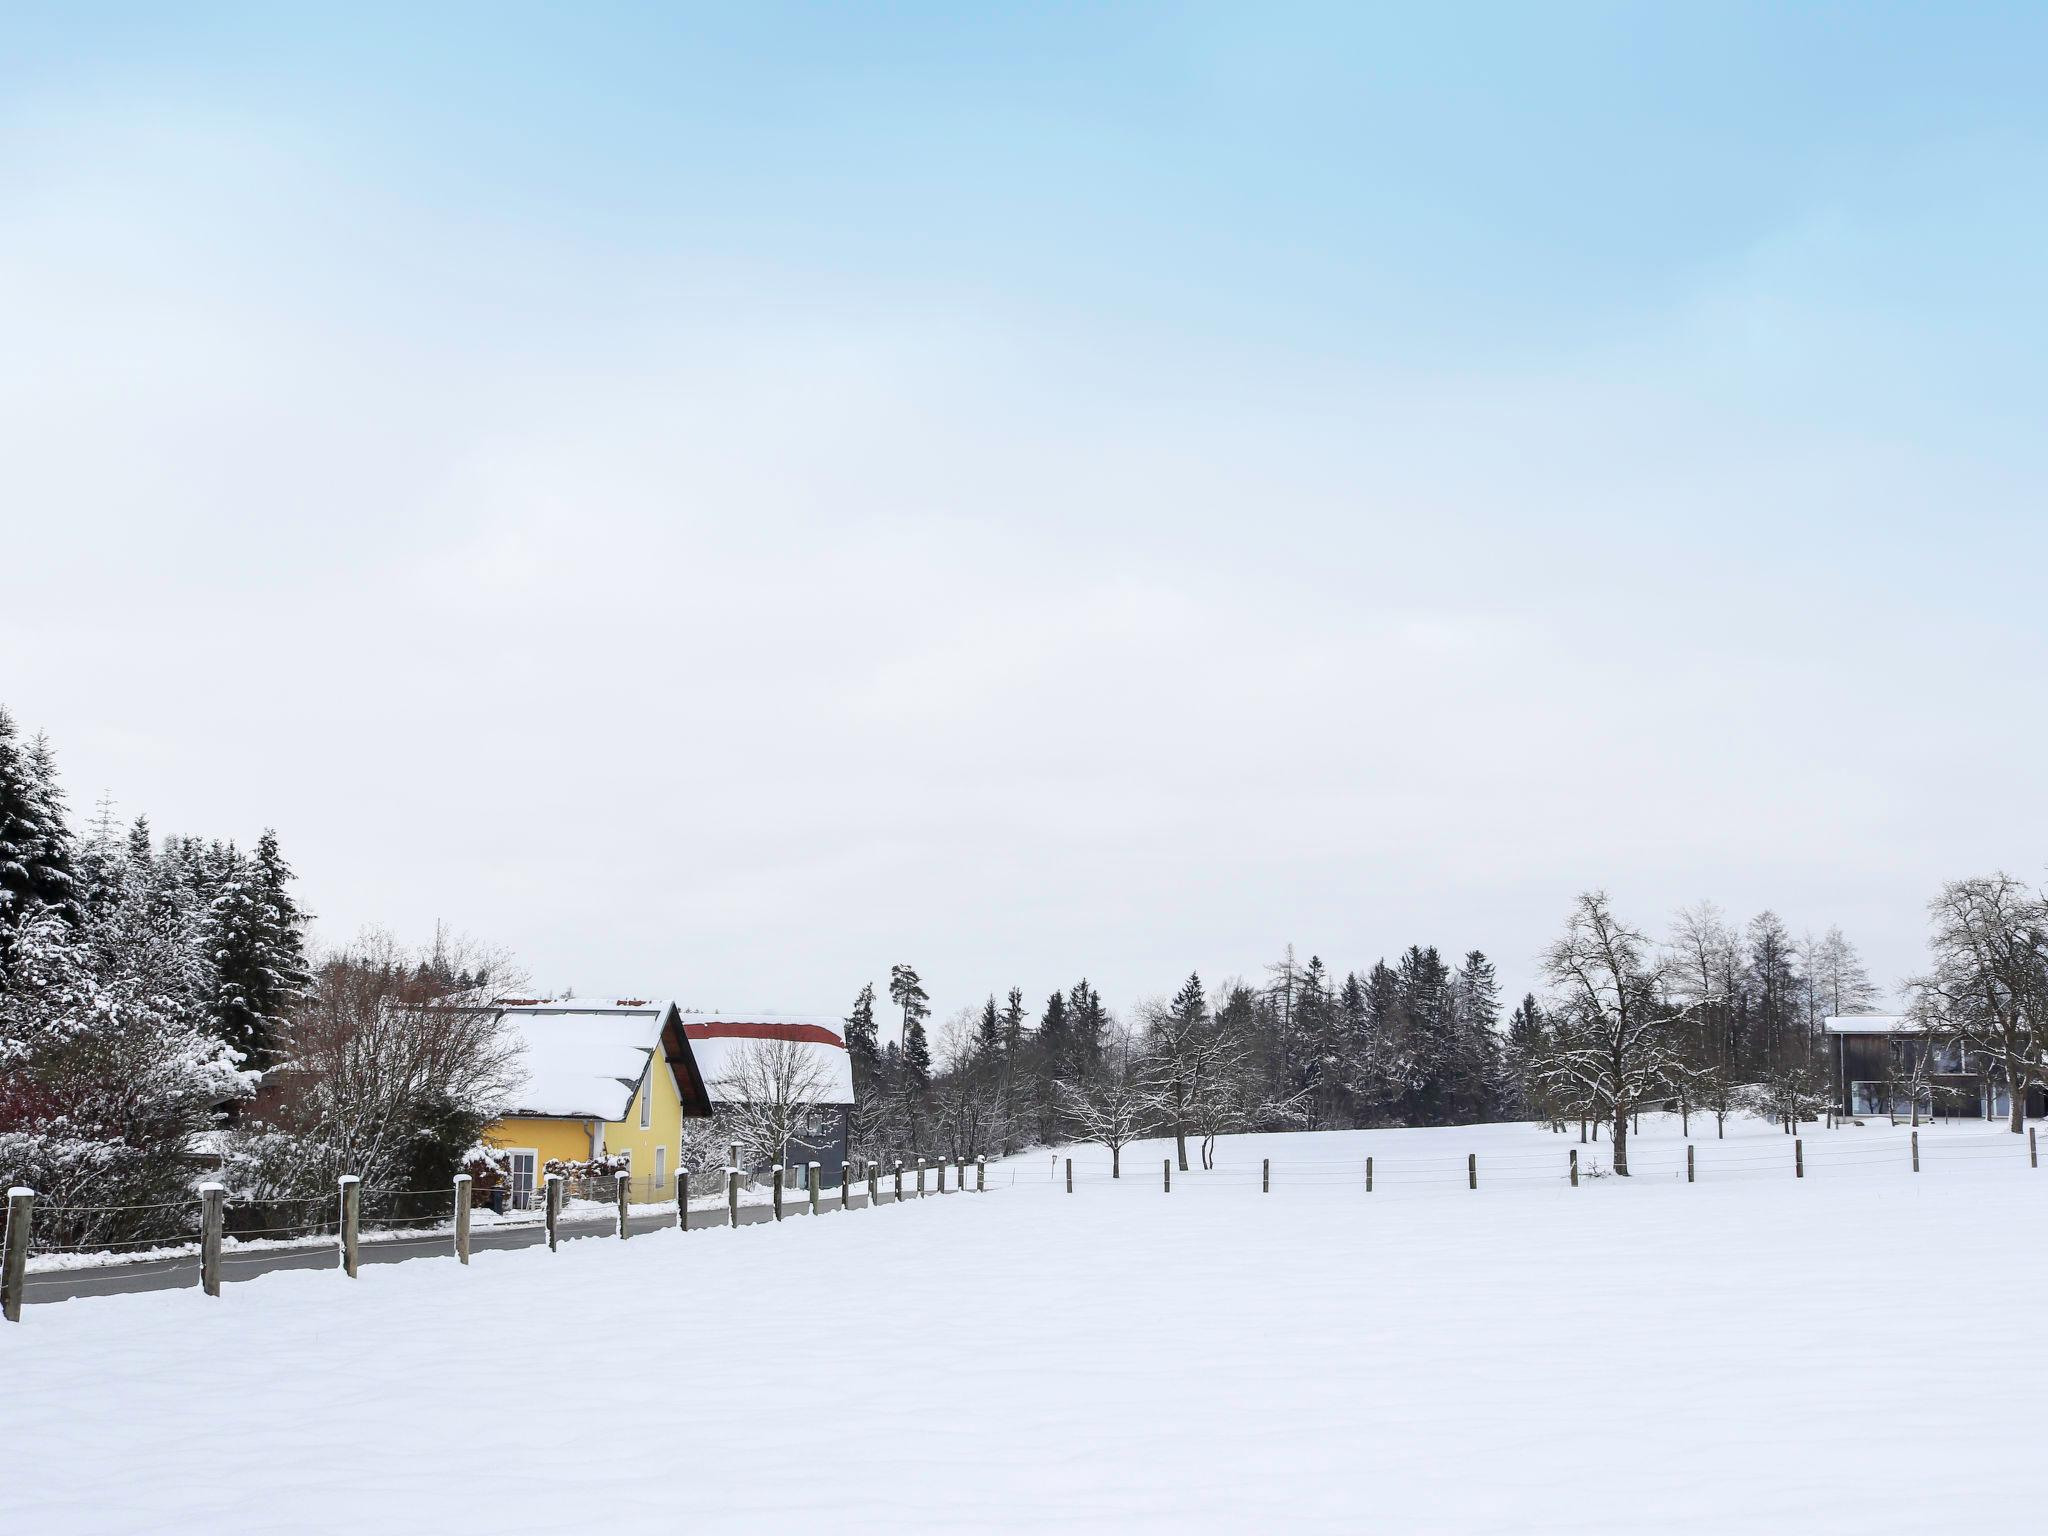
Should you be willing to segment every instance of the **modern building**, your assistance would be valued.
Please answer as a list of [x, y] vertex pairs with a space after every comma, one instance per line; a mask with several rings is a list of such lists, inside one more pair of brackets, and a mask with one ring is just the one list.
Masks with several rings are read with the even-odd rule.
[[[1911, 1016], [1888, 1014], [1828, 1016], [1823, 1023], [1831, 1042], [1838, 1113], [1860, 1118], [1883, 1116], [1909, 1118], [1917, 1094], [1920, 1114], [1961, 1114], [1994, 1119], [2010, 1115], [2009, 1086], [1981, 1055], [1967, 1050], [1960, 1041], [1933, 1036]], [[2025, 1113], [2038, 1118], [2048, 1111], [2043, 1087], [2030, 1088]]]

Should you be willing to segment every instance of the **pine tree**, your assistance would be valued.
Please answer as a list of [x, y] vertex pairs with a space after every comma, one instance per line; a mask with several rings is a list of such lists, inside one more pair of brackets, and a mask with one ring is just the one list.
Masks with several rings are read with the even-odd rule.
[[1450, 1087], [1455, 1071], [1455, 1027], [1450, 1004], [1450, 973], [1435, 948], [1412, 946], [1404, 954], [1397, 970], [1408, 1082], [1404, 1110], [1405, 1124], [1431, 1125], [1448, 1123]]
[[303, 954], [303, 921], [286, 887], [292, 876], [279, 851], [274, 832], [266, 830], [253, 857], [243, 855], [232, 843], [217, 843], [207, 851], [205, 889], [210, 893], [204, 934], [214, 969], [212, 1017], [215, 1034], [240, 1053], [244, 1066], [261, 1071], [278, 1061], [286, 1040], [288, 1010], [310, 985]]
[[1058, 1133], [1060, 1116], [1058, 1084], [1073, 1075], [1073, 1051], [1065, 998], [1060, 992], [1053, 992], [1047, 1000], [1037, 1032], [1037, 1072], [1039, 1131], [1041, 1138], [1050, 1141]]
[[24, 747], [11, 714], [0, 705], [0, 976], [9, 972], [16, 935], [34, 912], [47, 907], [74, 926], [82, 917], [71, 857], [71, 842], [53, 756], [45, 738], [39, 736]]
[[977, 1022], [975, 1046], [980, 1060], [985, 1063], [994, 1063], [1000, 1059], [1003, 1045], [1002, 1019], [995, 996], [992, 992], [988, 996]]
[[1468, 952], [1453, 979], [1454, 1067], [1452, 1078], [1453, 1117], [1459, 1123], [1478, 1123], [1498, 1116], [1503, 1084], [1500, 1042], [1498, 1033], [1499, 991], [1496, 969], [1481, 950]]
[[1098, 991], [1083, 977], [1070, 990], [1067, 1002], [1067, 1020], [1071, 1037], [1073, 1062], [1076, 1073], [1085, 1080], [1100, 1068], [1110, 1017]]
[[909, 1028], [913, 1022], [920, 1021], [929, 1014], [928, 997], [914, 968], [906, 964], [898, 964], [892, 967], [889, 991], [890, 998], [902, 1011], [902, 1028], [906, 1041]]
[[1296, 1076], [1290, 1089], [1303, 1095], [1310, 1130], [1334, 1126], [1343, 1106], [1343, 1054], [1340, 1039], [1340, 1019], [1329, 986], [1327, 971], [1319, 956], [1312, 955], [1309, 964], [1299, 972], [1293, 991], [1294, 1005], [1287, 1058], [1295, 1064]]
[[875, 996], [873, 982], [863, 985], [846, 1020], [845, 1037], [853, 1071], [856, 1102], [865, 1102], [874, 1092], [879, 1064], [877, 1029], [874, 1013]]

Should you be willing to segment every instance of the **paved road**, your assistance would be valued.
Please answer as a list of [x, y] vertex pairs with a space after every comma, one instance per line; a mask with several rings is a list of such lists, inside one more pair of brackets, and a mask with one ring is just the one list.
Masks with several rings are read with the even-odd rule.
[[[196, 1255], [91, 1268], [40, 1272], [28, 1274], [23, 1294], [26, 1303], [55, 1302], [79, 1297], [199, 1287], [199, 1262]], [[279, 1270], [337, 1268], [339, 1259], [336, 1241], [328, 1238], [315, 1246], [223, 1255], [223, 1283], [240, 1283]], [[452, 1235], [440, 1234], [362, 1242], [359, 1252], [363, 1264], [379, 1264], [426, 1258], [452, 1258]], [[530, 1226], [473, 1226], [472, 1251], [534, 1247], [545, 1243], [545, 1229], [537, 1223]], [[575, 1217], [561, 1222], [560, 1239], [617, 1238], [615, 1217]], [[637, 1235], [675, 1228], [675, 1213], [629, 1217], [628, 1234]], [[690, 1230], [728, 1225], [729, 1211], [721, 1207], [691, 1210]], [[737, 1212], [741, 1226], [773, 1220], [772, 1205], [744, 1203]], [[806, 1200], [800, 1196], [785, 1201], [786, 1220], [808, 1216]], [[821, 1212], [838, 1211], [841, 1202], [835, 1192], [821, 1198]], [[863, 1209], [868, 1203], [865, 1193], [854, 1194], [851, 1209]], [[892, 1204], [893, 1196], [885, 1186], [879, 1204]]]

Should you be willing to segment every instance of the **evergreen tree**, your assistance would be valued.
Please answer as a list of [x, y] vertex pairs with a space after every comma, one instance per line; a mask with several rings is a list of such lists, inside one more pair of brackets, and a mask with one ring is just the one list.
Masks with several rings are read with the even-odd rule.
[[1057, 990], [1048, 997], [1037, 1032], [1037, 1088], [1039, 1132], [1042, 1139], [1051, 1141], [1057, 1133], [1061, 1114], [1058, 1084], [1072, 1075], [1073, 1045], [1065, 998]]
[[1497, 1118], [1503, 1089], [1502, 1062], [1498, 1030], [1499, 990], [1496, 969], [1482, 951], [1468, 951], [1453, 980], [1454, 1064], [1452, 1076], [1452, 1116], [1457, 1123], [1477, 1123]]
[[43, 736], [23, 745], [11, 714], [0, 705], [0, 976], [10, 971], [16, 934], [36, 910], [48, 908], [73, 925], [82, 918], [71, 856], [71, 840], [52, 753]]
[[1073, 1065], [1076, 1074], [1085, 1081], [1100, 1068], [1110, 1017], [1099, 993], [1084, 977], [1070, 989], [1067, 1004], [1067, 1022], [1070, 1033]]
[[909, 1029], [913, 1022], [920, 1021], [930, 1013], [928, 997], [914, 968], [906, 964], [898, 964], [892, 967], [889, 991], [890, 998], [902, 1010], [902, 1029], [906, 1044]]
[[998, 1009], [995, 995], [990, 993], [977, 1021], [975, 1046], [977, 1054], [983, 1062], [994, 1063], [1000, 1059], [1003, 1046], [1002, 1016]]
[[1452, 1079], [1455, 1073], [1456, 1031], [1450, 1003], [1450, 974], [1436, 948], [1411, 946], [1397, 968], [1408, 1080], [1404, 1106], [1405, 1124], [1430, 1125], [1447, 1123]]
[[1319, 956], [1313, 955], [1294, 983], [1292, 1021], [1287, 1056], [1295, 1066], [1295, 1079], [1290, 1088], [1301, 1095], [1309, 1130], [1337, 1125], [1344, 1106], [1344, 1053], [1341, 1040], [1341, 1018], [1330, 990], [1326, 967]]
[[879, 1065], [877, 1029], [874, 1013], [875, 998], [873, 982], [863, 985], [845, 1022], [845, 1038], [852, 1066], [857, 1102], [863, 1102], [874, 1093]]
[[1013, 986], [1009, 991], [1002, 1019], [1002, 1032], [1003, 1050], [1007, 1061], [1014, 1064], [1021, 1058], [1025, 1036], [1025, 1011], [1022, 988]]
[[239, 1052], [244, 1066], [261, 1071], [278, 1061], [285, 1043], [288, 1008], [307, 991], [309, 980], [303, 957], [303, 920], [286, 887], [293, 874], [282, 859], [274, 832], [266, 829], [253, 857], [243, 855], [232, 843], [217, 843], [208, 851], [205, 889], [210, 893], [204, 934], [214, 969], [211, 1015], [215, 1035]]

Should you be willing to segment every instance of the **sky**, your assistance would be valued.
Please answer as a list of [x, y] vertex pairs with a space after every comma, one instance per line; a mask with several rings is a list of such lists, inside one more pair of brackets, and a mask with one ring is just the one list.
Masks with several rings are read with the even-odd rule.
[[1187, 975], [1255, 977], [1289, 943], [1343, 971], [1417, 943], [1486, 951], [1518, 992], [1577, 891], [1598, 886], [1653, 933], [1689, 901], [1847, 931], [1888, 986], [1922, 965], [1926, 901], [1944, 878], [2044, 871], [2048, 307], [2040, 303], [2048, 11], [2038, 6], [649, 6], [55, 7], [0, 0], [0, 704], [52, 738], [80, 821], [103, 795], [165, 832], [282, 840], [323, 943], [374, 925], [424, 939], [439, 921], [513, 950], [539, 989], [670, 995], [692, 1006], [837, 1013], [899, 960], [920, 968], [940, 1016], [1016, 983], [1035, 1001], [1085, 975], [1125, 1010]]

